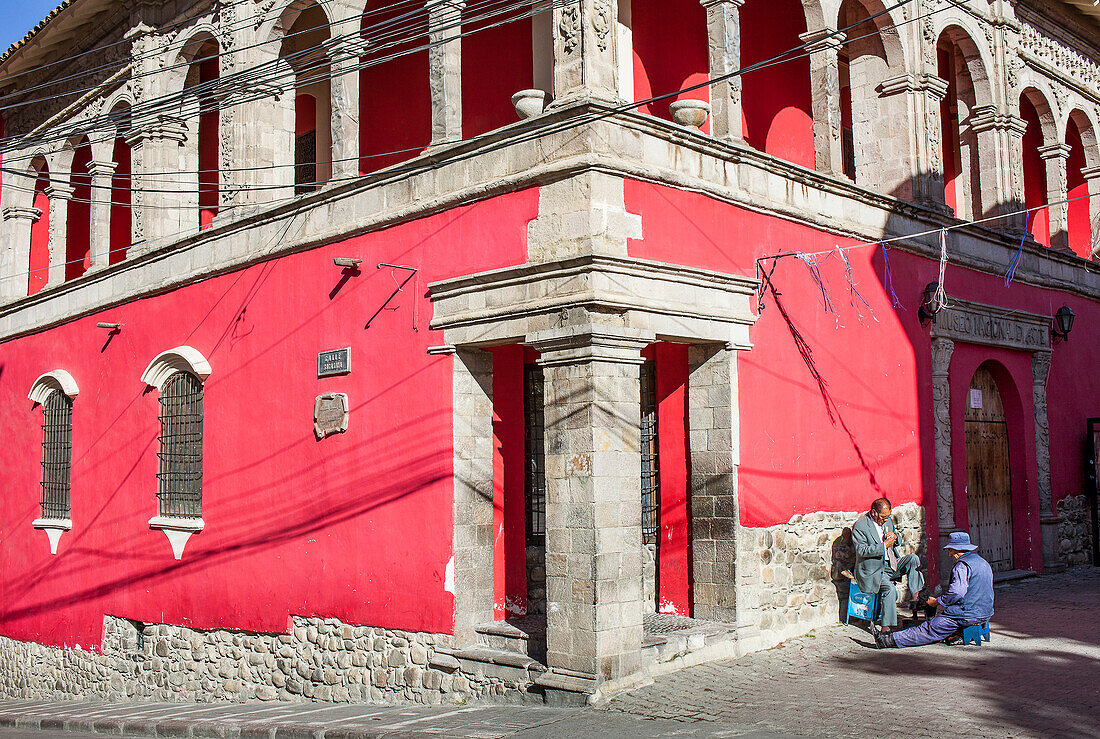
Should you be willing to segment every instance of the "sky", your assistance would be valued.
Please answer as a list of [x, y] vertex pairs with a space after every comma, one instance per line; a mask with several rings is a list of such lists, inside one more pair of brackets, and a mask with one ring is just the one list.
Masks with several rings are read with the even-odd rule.
[[8, 48], [11, 44], [20, 39], [52, 10], [60, 4], [61, 0], [0, 0], [0, 53]]

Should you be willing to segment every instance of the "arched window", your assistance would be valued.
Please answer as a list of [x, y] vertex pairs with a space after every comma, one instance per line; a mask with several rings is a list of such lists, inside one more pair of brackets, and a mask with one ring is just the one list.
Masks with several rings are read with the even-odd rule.
[[327, 17], [321, 7], [312, 2], [301, 7], [281, 42], [280, 57], [290, 64], [294, 74], [294, 163], [295, 167], [294, 190], [296, 194], [314, 191], [331, 178], [332, 168], [332, 149], [331, 132], [332, 114], [330, 78], [332, 66], [324, 48], [331, 35]]
[[1066, 163], [1067, 175], [1068, 213], [1067, 224], [1069, 247], [1077, 255], [1086, 259], [1091, 258], [1093, 251], [1093, 233], [1090, 214], [1089, 186], [1081, 171], [1087, 168], [1086, 148], [1094, 154], [1096, 150], [1095, 133], [1090, 121], [1081, 111], [1075, 110], [1070, 116], [1067, 126], [1065, 143], [1070, 147], [1069, 156]]
[[32, 167], [38, 173], [34, 185], [33, 207], [39, 211], [38, 219], [31, 225], [28, 271], [28, 295], [33, 295], [46, 286], [49, 278], [49, 265], [50, 199], [47, 192], [50, 182], [49, 170], [45, 158], [39, 157], [34, 160]]
[[160, 413], [158, 492], [160, 516], [176, 518], [202, 518], [203, 385], [199, 378], [187, 371], [177, 371], [165, 382], [161, 390]]
[[[991, 107], [990, 84], [977, 47], [969, 36], [958, 27], [952, 27], [942, 33], [937, 44], [938, 75], [949, 84], [940, 109], [945, 202], [962, 219], [980, 218], [984, 215], [983, 206], [993, 207], [995, 176], [983, 182], [982, 169], [984, 163], [979, 144], [979, 130], [985, 130], [987, 138], [994, 135], [988, 126], [981, 129], [976, 125], [979, 106], [985, 111]], [[994, 142], [993, 138], [986, 143], [993, 144], [985, 154], [990, 169], [995, 165]], [[983, 185], [989, 192], [984, 204], [982, 194]]]
[[130, 107], [122, 103], [111, 113], [116, 122], [116, 137], [113, 144], [112, 159], [116, 167], [112, 175], [110, 197], [111, 203], [109, 245], [109, 264], [115, 264], [125, 259], [127, 251], [132, 242], [132, 197], [131, 192], [132, 182], [131, 171], [132, 163], [131, 148], [125, 139], [131, 129]]
[[215, 86], [220, 74], [219, 63], [219, 47], [214, 39], [208, 37], [194, 40], [185, 50], [185, 54], [191, 61], [187, 71], [185, 90], [194, 92], [192, 104], [196, 105], [197, 120], [193, 119], [189, 126], [193, 127], [195, 134], [191, 161], [197, 172], [198, 224], [200, 230], [210, 227], [218, 211], [219, 201], [219, 133], [220, 115]]
[[74, 148], [72, 163], [70, 170], [70, 181], [72, 192], [68, 205], [66, 223], [65, 280], [73, 279], [84, 274], [90, 266], [91, 184], [90, 166], [91, 162], [91, 148], [87, 137], [82, 137]]
[[72, 412], [73, 400], [58, 388], [51, 392], [42, 405], [43, 413], [42, 431], [43, 441], [41, 492], [40, 506], [42, 519], [69, 519], [71, 507]]
[[1045, 206], [1048, 204], [1048, 186], [1046, 174], [1046, 166], [1040, 154], [1040, 149], [1043, 145], [1053, 143], [1045, 138], [1042, 118], [1047, 118], [1052, 125], [1053, 119], [1049, 107], [1043, 98], [1034, 90], [1026, 90], [1020, 97], [1020, 114], [1025, 124], [1023, 140], [1023, 165], [1025, 207], [1030, 213], [1030, 231], [1039, 243], [1050, 246], [1049, 214]]

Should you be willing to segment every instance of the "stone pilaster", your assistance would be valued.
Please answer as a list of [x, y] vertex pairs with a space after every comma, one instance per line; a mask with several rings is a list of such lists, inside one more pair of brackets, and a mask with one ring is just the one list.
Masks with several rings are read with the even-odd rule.
[[[949, 368], [955, 342], [944, 338], [933, 338], [931, 342], [932, 364], [932, 401], [937, 519], [941, 546], [945, 543], [950, 533], [956, 530], [952, 465], [950, 384], [949, 379]], [[950, 573], [951, 567], [940, 546], [940, 575], [942, 580]]]
[[[740, 39], [739, 10], [746, 0], [699, 0], [706, 10], [709, 54], [709, 74], [712, 79], [729, 74], [740, 67]], [[711, 120], [711, 133], [715, 138], [730, 141], [743, 139], [741, 104], [742, 88], [740, 74], [712, 84], [710, 88]]]
[[592, 678], [599, 682], [619, 678], [636, 671], [640, 665], [643, 605], [639, 432], [640, 424], [639, 353], [654, 337], [629, 328], [585, 323], [540, 331], [527, 337], [527, 343], [540, 350], [545, 389], [547, 660], [550, 669]]
[[1091, 245], [1091, 251], [1093, 258], [1100, 259], [1100, 166], [1082, 168], [1081, 173], [1087, 184], [1089, 196], [1089, 206]]
[[841, 131], [841, 105], [838, 54], [846, 36], [833, 29], [823, 28], [810, 31], [800, 36], [810, 55], [811, 96], [815, 150], [815, 166], [818, 171], [840, 176], [844, 171]]
[[32, 207], [6, 206], [2, 212], [4, 227], [0, 239], [0, 300], [11, 300], [26, 294], [28, 282], [27, 268], [29, 264], [31, 232], [34, 224], [42, 217], [42, 210]]
[[110, 245], [110, 223], [113, 195], [111, 188], [113, 175], [117, 166], [113, 161], [92, 161], [89, 170], [91, 181], [90, 230], [90, 271], [108, 265]]
[[465, 6], [464, 0], [445, 0], [429, 5], [429, 68], [432, 124], [431, 145], [437, 145], [462, 139], [461, 21], [462, 11]]
[[184, 212], [185, 200], [198, 197], [190, 183], [190, 175], [179, 168], [179, 149], [187, 139], [187, 132], [183, 121], [162, 116], [129, 134], [126, 138], [132, 153], [133, 222], [134, 244], [129, 253], [138, 254], [180, 236], [186, 231], [197, 230], [198, 220], [195, 212]]
[[472, 644], [475, 639], [474, 625], [494, 620], [493, 498], [492, 355], [484, 350], [458, 350], [454, 358], [453, 374], [454, 514], [453, 592], [455, 603], [455, 640], [458, 647]]
[[554, 6], [553, 14], [554, 52], [554, 89], [556, 97], [554, 105], [561, 106], [579, 100], [597, 100], [612, 104], [618, 101], [617, 28], [617, 3], [612, 0], [574, 0]]
[[1039, 500], [1043, 566], [1045, 572], [1056, 571], [1064, 568], [1059, 549], [1059, 526], [1061, 519], [1053, 509], [1050, 467], [1050, 451], [1047, 404], [1047, 381], [1052, 355], [1051, 351], [1039, 351], [1032, 354], [1032, 382], [1035, 429], [1037, 488]]
[[1048, 212], [1050, 231], [1050, 247], [1069, 252], [1068, 225], [1067, 180], [1067, 162], [1072, 148], [1063, 143], [1056, 143], [1038, 147], [1038, 152], [1044, 163], [1046, 176]]
[[330, 79], [332, 163], [332, 179], [338, 179], [359, 176], [359, 63], [363, 49], [359, 34], [355, 35], [329, 49], [332, 74]]
[[737, 385], [736, 352], [721, 344], [702, 344], [689, 347], [688, 416], [690, 460], [690, 496], [694, 616], [700, 618], [733, 623], [737, 623], [736, 592], [738, 509], [737, 502], [736, 473], [739, 460], [739, 438], [737, 420]]
[[943, 152], [942, 125], [940, 118], [940, 105], [947, 92], [948, 82], [934, 74], [923, 74], [916, 82], [914, 93], [914, 104], [920, 115], [917, 120], [923, 121], [924, 126], [915, 126], [911, 134], [915, 136], [916, 165], [915, 174], [914, 199], [921, 204], [942, 212], [946, 212]]
[[1027, 122], [1015, 115], [1007, 116], [1002, 131], [1002, 138], [1008, 162], [1008, 169], [1005, 174], [1009, 196], [1006, 205], [1006, 230], [1022, 236], [1027, 226], [1027, 214], [1018, 212], [1023, 210], [1026, 202], [1025, 198], [1023, 174], [1023, 140]]
[[44, 192], [49, 200], [50, 215], [49, 224], [49, 265], [46, 286], [54, 286], [64, 282], [66, 270], [68, 205], [74, 191], [68, 183], [55, 180], [45, 188]]
[[[970, 130], [974, 133], [977, 146], [970, 154], [970, 158], [977, 157], [977, 176], [967, 180], [970, 189], [977, 188], [980, 199], [980, 212], [962, 210], [970, 217], [976, 219], [1004, 212], [1012, 197], [1003, 180], [1003, 175], [1007, 174], [1007, 168], [1001, 166], [1005, 145], [1002, 139], [1002, 131], [1007, 124], [1008, 117], [999, 113], [994, 105], [981, 105], [973, 108], [969, 117]], [[987, 226], [1009, 229], [1010, 224], [986, 221]]]

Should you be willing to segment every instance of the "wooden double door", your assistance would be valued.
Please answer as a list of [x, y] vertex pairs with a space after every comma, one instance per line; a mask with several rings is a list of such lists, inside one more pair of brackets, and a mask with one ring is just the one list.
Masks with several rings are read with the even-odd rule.
[[966, 446], [968, 518], [971, 541], [978, 546], [978, 551], [991, 565], [995, 573], [1013, 569], [1013, 526], [1008, 429], [1002, 401], [994, 377], [986, 368], [979, 368], [972, 379], [966, 400], [965, 424]]

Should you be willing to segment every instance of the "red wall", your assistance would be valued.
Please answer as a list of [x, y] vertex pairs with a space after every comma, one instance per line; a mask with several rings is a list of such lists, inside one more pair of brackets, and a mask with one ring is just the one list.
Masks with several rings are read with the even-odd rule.
[[464, 13], [462, 31], [465, 35], [461, 41], [462, 67], [462, 132], [465, 139], [517, 122], [518, 118], [511, 101], [512, 95], [521, 90], [533, 88], [533, 47], [531, 19], [519, 16], [528, 9], [507, 13], [494, 12], [487, 20], [477, 20], [477, 16], [490, 12], [483, 5], [477, 13], [471, 4]]
[[527, 613], [525, 469], [526, 460], [525, 437], [524, 378], [525, 348], [519, 344], [493, 348], [493, 437], [495, 618], [501, 620], [508, 616], [521, 616]]
[[[706, 11], [697, 0], [633, 0], [631, 5], [633, 51], [634, 99], [641, 100], [672, 93], [687, 87], [706, 82], [709, 77], [708, 43]], [[703, 87], [694, 91], [677, 94], [673, 97], [638, 107], [640, 112], [672, 121], [669, 105], [676, 100], [691, 99], [709, 101], [709, 87]], [[709, 118], [702, 130], [709, 132]], [[675, 39], [677, 43], [669, 43], [669, 39]]]
[[132, 241], [131, 180], [131, 149], [123, 138], [117, 138], [114, 143], [113, 160], [117, 165], [111, 181], [111, 201], [109, 263], [114, 264], [125, 259], [126, 252]]
[[[208, 228], [217, 214], [219, 202], [219, 138], [220, 112], [215, 109], [200, 115], [199, 126], [198, 177], [199, 187], [200, 229]], [[200, 85], [211, 82], [219, 77], [219, 61], [217, 57], [204, 60], [200, 65]], [[203, 102], [209, 106], [214, 103], [212, 98]]]
[[70, 182], [73, 188], [72, 195], [67, 208], [66, 244], [64, 274], [67, 281], [83, 274], [90, 265], [90, 203], [91, 195], [89, 167], [91, 160], [91, 149], [85, 138], [83, 142], [75, 151], [72, 164]]
[[[752, 147], [812, 169], [815, 165], [814, 144], [808, 57], [799, 55], [794, 59], [745, 73], [742, 78], [742, 105], [744, 138]], [[757, 64], [802, 46], [803, 42], [797, 37], [807, 31], [801, 3], [796, 0], [748, 0], [740, 10], [741, 68]]]
[[1036, 109], [1026, 97], [1022, 97], [1020, 101], [1021, 116], [1027, 124], [1023, 139], [1023, 166], [1025, 197], [1025, 207], [1031, 211], [1031, 224], [1029, 230], [1038, 242], [1050, 247], [1049, 213], [1045, 207], [1048, 201], [1045, 165], [1037, 149], [1044, 144], [1040, 121]]
[[1092, 253], [1089, 196], [1088, 186], [1081, 173], [1086, 164], [1080, 131], [1076, 122], [1071, 118], [1067, 126], [1066, 143], [1072, 148], [1067, 163], [1068, 219], [1068, 229], [1069, 245], [1072, 251], [1083, 258], [1089, 259]]
[[45, 192], [50, 183], [48, 170], [44, 165], [35, 183], [33, 206], [41, 212], [41, 216], [32, 226], [28, 273], [28, 295], [33, 295], [42, 289], [48, 281], [49, 261], [49, 237], [50, 201]]
[[961, 172], [961, 152], [958, 110], [957, 71], [954, 62], [954, 47], [948, 42], [941, 42], [937, 49], [938, 75], [948, 82], [948, 87], [940, 105], [941, 138], [945, 188], [945, 202], [954, 211], [958, 211], [958, 178]]
[[[808, 371], [771, 296], [751, 332], [753, 350], [738, 354], [741, 454], [739, 474], [741, 522], [749, 526], [768, 526], [788, 521], [795, 514], [824, 510], [860, 511], [882, 493], [895, 503], [924, 502], [928, 507], [929, 536], [935, 541], [930, 338], [916, 316], [923, 286], [937, 279], [938, 263], [891, 249], [892, 282], [903, 309], [893, 309], [886, 291], [881, 248], [862, 247], [848, 252], [856, 285], [874, 311], [874, 318], [862, 305], [862, 320], [851, 302], [841, 259], [835, 254], [821, 264], [821, 272], [838, 314], [823, 311], [821, 293], [805, 265], [795, 258], [780, 260], [772, 277], [789, 316], [811, 347], [813, 360], [826, 384], [825, 392], [835, 404], [837, 424], [830, 423], [820, 387]], [[644, 239], [629, 242], [631, 256], [753, 276], [753, 259], [779, 250], [826, 251], [849, 242], [801, 225], [723, 204], [701, 195], [628, 180], [625, 191], [627, 211], [642, 214]], [[1066, 303], [1077, 313], [1076, 335], [1055, 345], [1048, 386], [1052, 486], [1055, 500], [1084, 492], [1082, 451], [1088, 417], [1100, 415], [1100, 375], [1086, 370], [1100, 364], [1100, 345], [1087, 334], [1100, 320], [1100, 305], [1073, 296], [1018, 284], [1005, 288], [1002, 278], [949, 266], [944, 283], [949, 296], [1049, 316]], [[965, 393], [976, 365], [991, 358], [1006, 366], [1021, 396], [1020, 441], [1026, 448], [1014, 458], [1030, 465], [1016, 504], [1030, 507], [1034, 500], [1034, 432], [1030, 402], [1030, 354], [959, 344], [952, 370], [952, 393]], [[955, 477], [956, 494], [965, 496], [965, 465]], [[1031, 566], [1040, 566], [1034, 550], [1030, 550]], [[964, 450], [965, 442], [956, 440], [955, 449]]]
[[[104, 613], [145, 621], [282, 632], [290, 614], [321, 615], [361, 624], [449, 633], [453, 623], [453, 598], [445, 591], [445, 572], [452, 553], [452, 359], [426, 354], [443, 337], [427, 328], [432, 311], [424, 296], [429, 281], [524, 261], [527, 223], [536, 216], [538, 191], [531, 189], [259, 265], [82, 318], [57, 328], [0, 345], [0, 426], [7, 431], [0, 458], [4, 474], [0, 508], [0, 633], [18, 639], [89, 647], [100, 643]], [[205, 386], [204, 531], [191, 539], [181, 561], [175, 562], [164, 533], [148, 529], [155, 512], [158, 393], [139, 381], [144, 368], [157, 354], [185, 343], [206, 355], [214, 369]], [[41, 412], [26, 397], [37, 375], [58, 368], [69, 370], [81, 388], [73, 406], [72, 531], [62, 536], [58, 556], [50, 556], [45, 534], [30, 527], [38, 513]], [[349, 431], [318, 442], [313, 436], [312, 413], [316, 394], [346, 391], [352, 408]], [[316, 379], [317, 352], [351, 346], [351, 375]], [[376, 262], [414, 265], [422, 270], [383, 310], [395, 278]], [[363, 257], [362, 274], [348, 277], [332, 263], [334, 257]], [[112, 338], [94, 326], [98, 320], [122, 323], [122, 332]]]
[[[431, 106], [427, 49], [411, 51], [427, 44], [427, 16], [422, 11], [413, 18], [407, 17], [412, 10], [406, 3], [380, 3], [375, 0], [369, 3], [362, 20], [365, 37], [379, 46], [363, 59], [364, 63], [375, 62], [393, 55], [402, 54], [396, 58], [362, 68], [360, 72], [360, 171], [365, 174], [414, 157], [431, 143]], [[410, 36], [412, 41], [392, 45], [396, 38]]]

